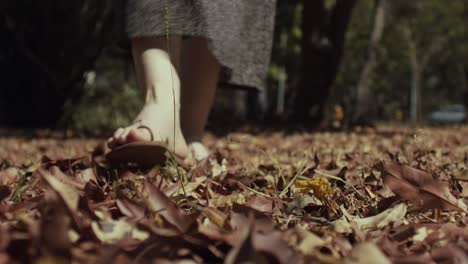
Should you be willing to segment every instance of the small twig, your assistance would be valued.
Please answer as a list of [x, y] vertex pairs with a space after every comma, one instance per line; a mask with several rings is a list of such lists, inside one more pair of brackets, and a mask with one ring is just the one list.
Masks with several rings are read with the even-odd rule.
[[279, 197], [281, 198], [285, 195], [288, 190], [297, 179], [297, 178], [302, 176], [308, 169], [306, 165], [303, 165], [301, 171], [297, 173], [296, 174], [293, 178], [287, 185], [280, 194]]
[[161, 244], [157, 242], [148, 246], [139, 253], [132, 262], [132, 264], [139, 263], [140, 263], [140, 261], [143, 257], [145, 255], [151, 250], [157, 247], [157, 246]]
[[259, 191], [253, 189], [241, 183], [242, 182], [237, 182], [239, 185], [240, 186], [243, 188], [248, 190], [252, 192], [265, 197], [273, 199], [271, 198], [274, 198], [266, 194]]

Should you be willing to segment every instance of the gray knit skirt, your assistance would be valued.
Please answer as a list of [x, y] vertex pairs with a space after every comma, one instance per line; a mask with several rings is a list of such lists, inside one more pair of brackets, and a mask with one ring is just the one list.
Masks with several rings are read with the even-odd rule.
[[170, 35], [180, 35], [186, 37], [194, 36], [207, 38], [210, 43], [210, 49], [222, 66], [222, 81], [233, 85], [263, 89], [270, 60], [275, 14], [276, 0], [128, 0], [127, 11], [127, 32], [129, 37], [154, 36], [166, 36], [166, 25], [165, 8], [168, 8], [170, 31]]

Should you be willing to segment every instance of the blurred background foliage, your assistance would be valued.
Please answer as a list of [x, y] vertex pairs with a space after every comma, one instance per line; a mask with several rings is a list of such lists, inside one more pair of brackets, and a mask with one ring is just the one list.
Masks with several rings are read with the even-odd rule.
[[[286, 121], [307, 125], [327, 124], [337, 118], [337, 104], [342, 111], [340, 119], [346, 124], [369, 124], [378, 120], [410, 120], [412, 108], [417, 115], [417, 122], [424, 122], [430, 112], [445, 105], [459, 103], [468, 105], [468, 36], [466, 26], [468, 22], [468, 4], [466, 0], [313, 0], [293, 1], [279, 0], [273, 50], [267, 90], [261, 94], [232, 89], [219, 89], [211, 120], [211, 125], [220, 123], [218, 116], [228, 113], [236, 119], [270, 122]], [[0, 125], [22, 127], [65, 127], [87, 132], [105, 131], [129, 123], [141, 104], [141, 97], [135, 83], [128, 44], [123, 29], [125, 0], [74, 0], [70, 1], [50, 0], [18, 0], [0, 2], [0, 71], [2, 76], [0, 95]]]

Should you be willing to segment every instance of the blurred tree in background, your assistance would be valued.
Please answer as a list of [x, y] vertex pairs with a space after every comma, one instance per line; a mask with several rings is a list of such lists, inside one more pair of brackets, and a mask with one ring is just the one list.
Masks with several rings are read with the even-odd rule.
[[428, 0], [402, 1], [398, 0], [386, 1], [385, 12], [385, 22], [382, 31], [381, 39], [373, 43], [371, 36], [375, 32], [376, 10], [383, 0], [368, 1], [362, 0], [357, 3], [347, 37], [344, 60], [333, 90], [333, 100], [338, 103], [347, 97], [345, 109], [355, 109], [360, 107], [359, 86], [362, 82], [363, 70], [370, 57], [370, 49], [374, 54], [375, 64], [367, 75], [368, 90], [366, 95], [367, 107], [371, 113], [366, 112], [366, 116], [375, 119], [391, 119], [395, 112], [399, 110], [403, 111], [406, 118], [410, 118], [412, 101], [416, 101], [417, 115], [419, 120], [424, 120], [428, 113], [446, 104], [455, 103], [463, 103], [462, 99], [467, 90], [464, 80], [466, 79], [466, 63], [468, 58], [466, 42], [468, 37], [466, 28], [468, 17], [466, 12], [467, 2], [463, 0], [444, 1]]
[[67, 118], [67, 113], [63, 112], [65, 105], [73, 105], [83, 94], [84, 80], [84, 73], [92, 69], [102, 49], [117, 39], [122, 23], [123, 0], [77, 0], [71, 1], [49, 0], [39, 1], [29, 0], [1, 1], [0, 6], [0, 70], [2, 74], [1, 93], [2, 102], [0, 111], [3, 117], [3, 121], [16, 126], [49, 126], [54, 125], [62, 118]]
[[[468, 36], [466, 26], [468, 22], [468, 9], [466, 0], [441, 1], [437, 0], [297, 0], [293, 1], [279, 0], [275, 40], [266, 94], [260, 96], [266, 107], [266, 116], [277, 116], [303, 124], [312, 125], [331, 119], [333, 109], [343, 109], [344, 120], [350, 124], [369, 124], [377, 120], [392, 120], [396, 112], [403, 113], [404, 119], [424, 120], [428, 113], [446, 104], [468, 102]], [[41, 1], [20, 0], [0, 2], [0, 70], [2, 77], [0, 96], [0, 124], [27, 126], [70, 126], [83, 131], [101, 130], [127, 124], [138, 110], [141, 100], [135, 85], [128, 46], [115, 44], [124, 42], [123, 24], [124, 0], [73, 0], [69, 1], [47, 0]], [[256, 106], [252, 96], [239, 96], [232, 108]], [[217, 108], [223, 107], [232, 100], [231, 92], [220, 89]], [[248, 115], [259, 111], [241, 111]]]

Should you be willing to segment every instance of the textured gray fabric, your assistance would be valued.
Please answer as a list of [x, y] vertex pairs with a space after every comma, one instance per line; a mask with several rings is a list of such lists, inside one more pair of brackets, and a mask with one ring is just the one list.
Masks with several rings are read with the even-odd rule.
[[210, 40], [210, 49], [223, 67], [222, 81], [235, 85], [263, 88], [270, 58], [275, 14], [276, 0], [147, 0], [128, 0], [127, 13], [127, 32], [129, 37], [150, 36], [164, 36], [166, 32], [165, 10], [167, 1], [170, 25], [170, 34], [186, 36], [198, 36], [205, 37]]

